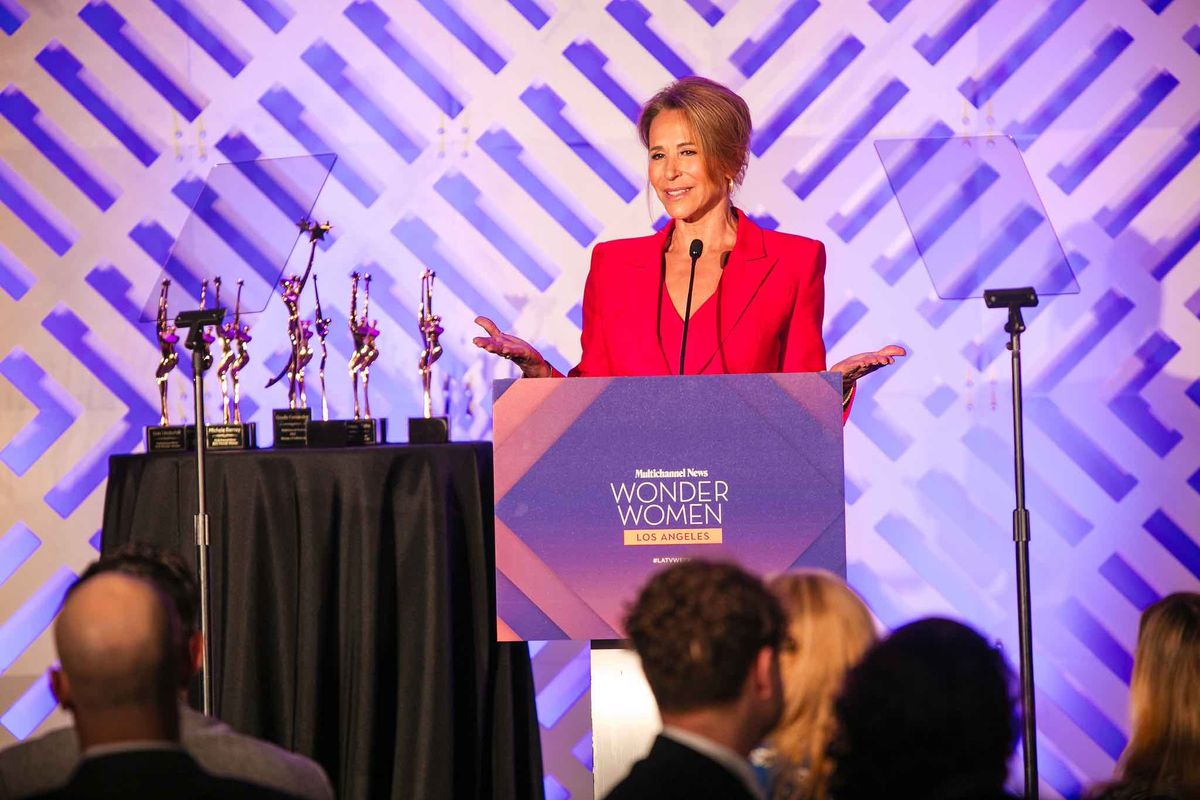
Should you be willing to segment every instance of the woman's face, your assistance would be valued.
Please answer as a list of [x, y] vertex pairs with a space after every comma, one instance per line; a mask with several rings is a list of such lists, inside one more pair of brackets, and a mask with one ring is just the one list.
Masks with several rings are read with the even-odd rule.
[[671, 218], [695, 222], [725, 200], [725, 193], [720, 189], [725, 183], [724, 177], [708, 175], [703, 155], [682, 111], [672, 109], [660, 112], [653, 120], [649, 129], [648, 174], [650, 183]]

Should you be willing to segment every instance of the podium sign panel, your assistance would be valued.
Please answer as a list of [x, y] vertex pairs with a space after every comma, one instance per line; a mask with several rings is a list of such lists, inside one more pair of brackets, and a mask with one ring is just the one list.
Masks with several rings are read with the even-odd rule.
[[764, 576], [799, 566], [823, 567], [845, 575], [844, 479], [840, 373], [621, 378], [524, 379], [497, 381], [494, 386], [494, 458], [498, 636], [499, 640], [620, 639], [624, 613], [647, 578], [667, 565], [692, 558], [731, 560]]

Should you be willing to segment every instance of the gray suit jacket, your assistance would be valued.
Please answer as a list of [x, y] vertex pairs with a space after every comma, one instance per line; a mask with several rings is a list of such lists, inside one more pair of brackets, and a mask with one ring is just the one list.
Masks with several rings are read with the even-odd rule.
[[[310, 800], [333, 800], [334, 796], [328, 777], [316, 762], [265, 741], [241, 734], [222, 722], [181, 706], [181, 737], [183, 746], [203, 768], [214, 775], [242, 780], [277, 789]], [[59, 788], [66, 783], [79, 761], [78, 740], [72, 727], [51, 731], [41, 737], [17, 744], [0, 752], [0, 800], [13, 800]]]

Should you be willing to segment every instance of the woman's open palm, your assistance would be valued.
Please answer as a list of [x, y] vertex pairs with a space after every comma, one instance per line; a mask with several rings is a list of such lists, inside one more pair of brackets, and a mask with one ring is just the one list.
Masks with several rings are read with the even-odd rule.
[[549, 377], [552, 373], [551, 367], [537, 350], [525, 341], [513, 335], [502, 332], [494, 322], [487, 317], [479, 316], [474, 321], [484, 329], [488, 335], [476, 337], [472, 340], [475, 345], [488, 352], [510, 360], [520, 368], [524, 377]]

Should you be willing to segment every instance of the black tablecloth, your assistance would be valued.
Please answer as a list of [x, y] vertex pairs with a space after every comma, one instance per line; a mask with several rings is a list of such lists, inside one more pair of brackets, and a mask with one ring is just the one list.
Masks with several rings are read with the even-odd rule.
[[[210, 452], [207, 462], [210, 527], [211, 629], [215, 714], [235, 727], [315, 758], [326, 768], [341, 798], [521, 798], [542, 796], [540, 749], [527, 647], [495, 642], [491, 446], [479, 443], [436, 446], [390, 446], [337, 450]], [[103, 550], [135, 538], [174, 549], [194, 564], [195, 467], [193, 455], [156, 454], [112, 457], [104, 511]]]

